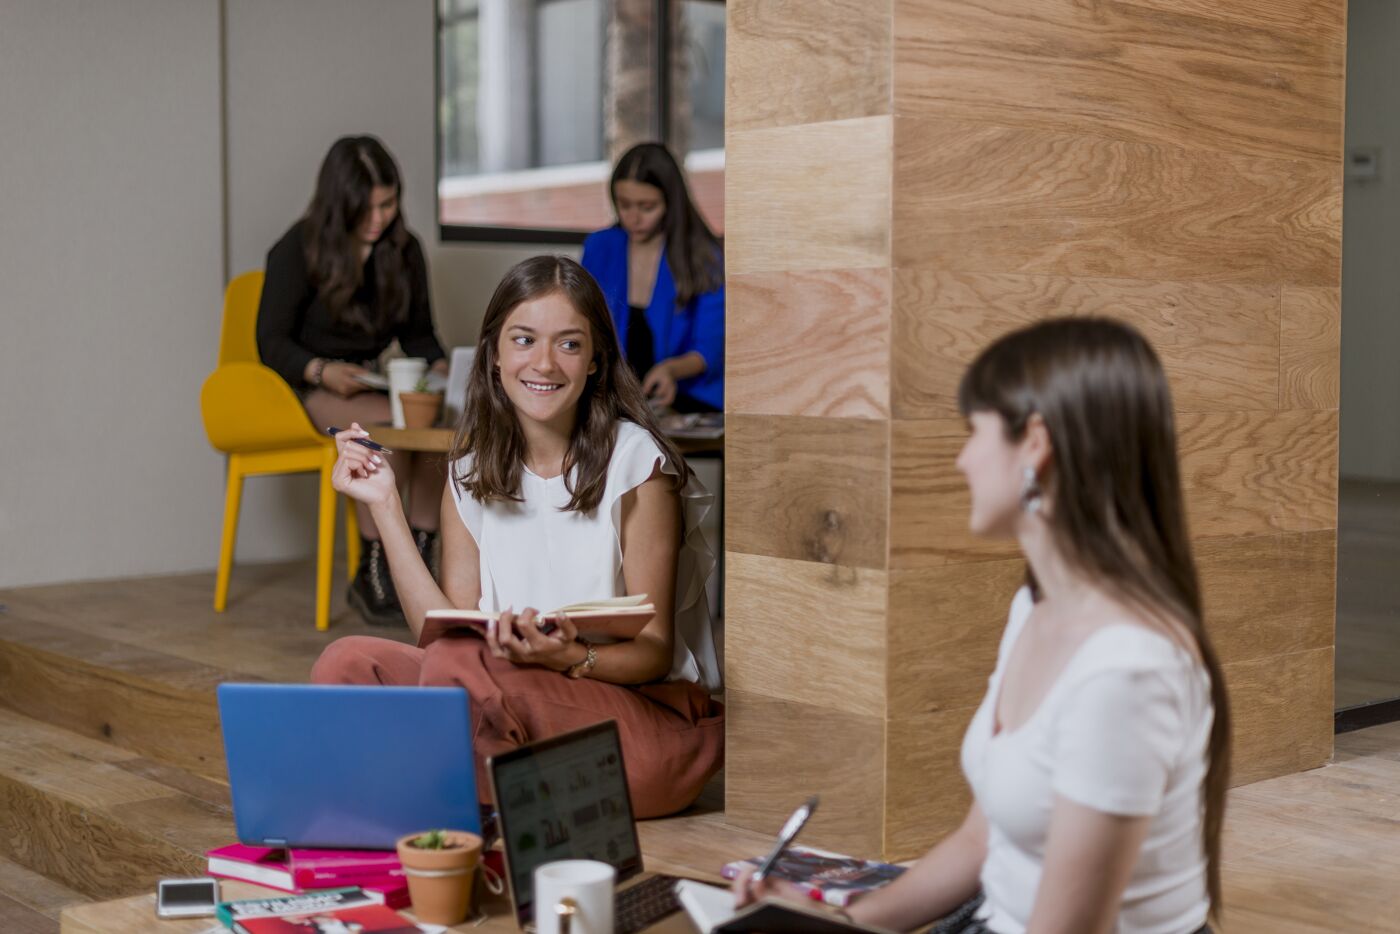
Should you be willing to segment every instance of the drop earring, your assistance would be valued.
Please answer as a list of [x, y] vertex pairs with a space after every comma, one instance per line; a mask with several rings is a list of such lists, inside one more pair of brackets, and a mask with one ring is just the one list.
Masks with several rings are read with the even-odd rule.
[[1029, 515], [1033, 515], [1039, 512], [1042, 504], [1042, 491], [1039, 485], [1035, 469], [1027, 465], [1023, 470], [1023, 483], [1020, 497], [1022, 510]]

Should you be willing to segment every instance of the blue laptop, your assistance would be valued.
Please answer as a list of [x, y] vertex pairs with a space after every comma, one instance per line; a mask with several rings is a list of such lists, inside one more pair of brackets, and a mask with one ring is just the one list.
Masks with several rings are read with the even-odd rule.
[[438, 827], [481, 832], [467, 693], [461, 688], [247, 684], [220, 684], [217, 694], [238, 839], [246, 845], [319, 848], [392, 849], [398, 836]]

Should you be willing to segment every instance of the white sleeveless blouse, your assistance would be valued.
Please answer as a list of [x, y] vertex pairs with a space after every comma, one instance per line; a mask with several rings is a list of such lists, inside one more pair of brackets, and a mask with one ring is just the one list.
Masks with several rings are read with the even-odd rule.
[[[470, 466], [470, 454], [450, 465], [451, 488], [460, 517], [477, 544], [480, 555], [481, 611], [490, 612], [531, 607], [544, 610], [595, 599], [627, 595], [622, 573], [621, 526], [621, 497], [650, 478], [658, 462], [663, 472], [676, 477], [679, 472], [645, 428], [628, 421], [619, 421], [603, 497], [593, 514], [565, 510], [570, 498], [563, 476], [544, 479], [523, 468], [520, 493], [524, 502], [494, 501], [484, 505], [462, 490], [454, 478], [464, 477]], [[683, 510], [682, 542], [677, 566], [673, 664], [667, 680], [693, 681], [713, 693], [722, 688], [712, 617], [704, 585], [715, 565], [714, 551], [700, 529], [701, 520], [713, 505], [714, 498], [693, 476], [681, 491]]]

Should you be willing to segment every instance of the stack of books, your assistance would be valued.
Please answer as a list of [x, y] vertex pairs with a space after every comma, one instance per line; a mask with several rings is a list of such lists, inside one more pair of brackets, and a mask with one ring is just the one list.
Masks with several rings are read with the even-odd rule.
[[395, 852], [316, 849], [281, 849], [233, 844], [207, 851], [208, 871], [211, 876], [240, 880], [295, 894], [335, 888], [358, 887], [381, 904], [394, 909], [409, 905], [408, 887], [403, 869]]

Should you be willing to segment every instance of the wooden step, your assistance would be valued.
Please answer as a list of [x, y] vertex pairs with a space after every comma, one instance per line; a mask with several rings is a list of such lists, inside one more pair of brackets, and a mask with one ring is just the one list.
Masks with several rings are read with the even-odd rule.
[[235, 840], [227, 786], [108, 743], [97, 741], [8, 710], [0, 710], [0, 856], [94, 899], [105, 899], [152, 891], [160, 877], [204, 874], [205, 850]]
[[214, 688], [225, 680], [251, 680], [246, 676], [56, 625], [9, 617], [0, 628], [0, 703], [28, 716], [205, 776], [222, 778], [226, 775]]
[[51, 934], [58, 931], [60, 914], [66, 909], [82, 905], [89, 900], [83, 894], [45, 877], [9, 860], [0, 858], [0, 930], [10, 934]]

